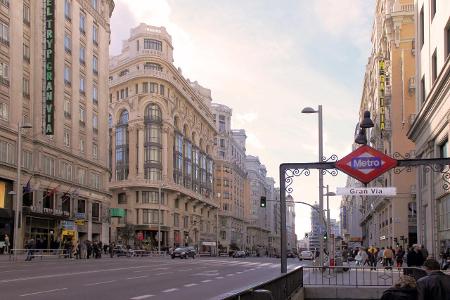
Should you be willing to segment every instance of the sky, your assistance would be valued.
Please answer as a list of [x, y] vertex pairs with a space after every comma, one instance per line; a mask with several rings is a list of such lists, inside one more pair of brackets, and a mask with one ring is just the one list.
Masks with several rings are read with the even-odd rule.
[[[110, 55], [116, 55], [120, 53], [123, 40], [129, 39], [130, 29], [141, 23], [165, 27], [171, 35], [174, 48], [174, 65], [182, 69], [183, 76], [211, 90], [214, 102], [226, 105], [233, 109], [232, 129], [245, 129], [247, 136], [247, 154], [256, 155], [267, 168], [269, 176], [274, 178], [279, 186], [279, 164], [287, 162], [318, 162], [318, 114], [301, 114], [302, 108], [323, 106], [324, 156], [330, 157], [334, 154], [341, 158], [350, 153], [359, 111], [365, 68], [370, 52], [370, 36], [373, 22], [374, 0], [239, 0], [216, 1], [206, 0], [115, 0], [116, 5], [111, 20], [111, 36]], [[313, 204], [318, 201], [318, 171], [312, 171], [310, 176], [299, 176], [294, 180], [292, 197], [296, 200]], [[296, 203], [296, 232], [300, 240], [310, 229], [310, 208]], [[337, 176], [324, 175], [324, 185], [329, 185], [330, 192], [346, 185], [346, 175], [341, 173]], [[331, 217], [338, 219], [341, 197], [335, 196], [329, 198]]]

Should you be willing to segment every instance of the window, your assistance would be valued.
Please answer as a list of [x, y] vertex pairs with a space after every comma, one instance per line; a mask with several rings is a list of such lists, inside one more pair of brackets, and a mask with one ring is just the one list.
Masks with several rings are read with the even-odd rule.
[[33, 165], [32, 164], [32, 153], [31, 151], [23, 150], [22, 153], [22, 167], [29, 170], [32, 170]]
[[136, 44], [136, 48], [138, 52], [140, 49], [139, 39], [138, 41], [137, 39]]
[[438, 1], [434, 0], [431, 0], [431, 18], [432, 22], [436, 13], [436, 2]]
[[80, 85], [79, 90], [80, 88], [80, 92], [84, 97], [85, 93], [85, 77], [82, 75], [80, 75]]
[[66, 19], [70, 21], [71, 19], [71, 0], [65, 0], [64, 7], [64, 14]]
[[437, 212], [438, 210], [438, 216], [439, 222], [438, 231], [443, 231], [439, 233], [443, 235], [446, 231], [447, 233], [450, 228], [450, 198], [447, 197], [442, 199], [437, 203], [438, 207]]
[[420, 43], [421, 47], [423, 46], [424, 42], [424, 10], [423, 5], [420, 11], [420, 25], [419, 23], [420, 29]]
[[98, 10], [98, 0], [91, 0], [91, 6], [96, 10]]
[[29, 64], [30, 60], [30, 48], [28, 44], [26, 43], [24, 43], [23, 46], [23, 57], [24, 61], [28, 62]]
[[432, 56], [432, 83], [433, 81], [433, 84], [437, 77], [437, 50], [436, 48]]
[[71, 181], [72, 179], [72, 166], [70, 163], [63, 161], [62, 161], [60, 165], [60, 175], [62, 178], [63, 179]]
[[143, 85], [143, 93], [148, 93], [148, 82], [144, 82]]
[[9, 117], [8, 104], [6, 103], [1, 103], [0, 101], [0, 119], [4, 121], [8, 121]]
[[8, 46], [9, 46], [9, 26], [5, 23], [1, 21], [0, 22], [0, 42]]
[[164, 96], [165, 94], [165, 86], [164, 85], [160, 85], [160, 95]]
[[92, 154], [94, 159], [98, 159], [98, 145], [94, 143], [92, 149]]
[[152, 103], [147, 105], [145, 109], [144, 121], [145, 127], [144, 154], [144, 175], [146, 179], [157, 180], [161, 179], [162, 161], [162, 144], [161, 140], [162, 128], [162, 114], [160, 109], [158, 105]]
[[15, 146], [12, 144], [5, 141], [0, 140], [0, 161], [7, 163], [12, 164], [15, 162]]
[[82, 214], [86, 213], [86, 200], [82, 199], [78, 199], [77, 204], [77, 212], [80, 213], [84, 213]]
[[144, 65], [144, 70], [151, 70], [160, 71], [161, 73], [162, 69], [162, 66], [160, 64], [147, 62]]
[[100, 187], [100, 175], [96, 173], [91, 173], [91, 186], [97, 189], [101, 188]]
[[116, 127], [116, 141], [115, 148], [116, 170], [116, 180], [126, 180], [128, 176], [128, 170], [129, 172], [128, 163], [128, 155], [129, 151], [128, 142], [128, 112], [125, 110], [121, 113], [119, 121]]
[[44, 174], [50, 175], [51, 176], [55, 176], [55, 159], [46, 155], [43, 155], [43, 159], [42, 161], [43, 167], [42, 165]]
[[66, 33], [65, 32], [64, 39], [64, 46], [65, 52], [70, 54], [71, 52], [71, 37]]
[[82, 168], [78, 168], [78, 183], [84, 185], [86, 185], [87, 171], [87, 170]]
[[127, 204], [127, 197], [126, 193], [119, 193], [118, 196], [118, 204]]
[[174, 219], [173, 223], [174, 227], [179, 227], [179, 219], [180, 215], [178, 213], [174, 213]]
[[80, 15], [80, 20], [79, 25], [80, 33], [84, 35], [85, 35], [86, 31], [85, 33], [86, 17], [82, 12]]
[[224, 139], [220, 139], [220, 146], [221, 148], [225, 148], [225, 140]]
[[30, 83], [29, 79], [24, 77], [23, 80], [23, 96], [26, 98], [30, 98]]
[[119, 77], [121, 77], [126, 75], [130, 72], [129, 71], [128, 69], [125, 69], [119, 72]]
[[66, 128], [64, 130], [64, 146], [69, 147], [70, 147], [70, 130]]
[[421, 98], [421, 104], [423, 105], [426, 99], [425, 82], [425, 75], [424, 75], [421, 80], [421, 88], [420, 92]]
[[98, 60], [97, 56], [94, 55], [93, 58], [93, 73], [96, 75], [98, 75]]
[[443, 143], [439, 145], [439, 152], [440, 158], [446, 158], [450, 157], [448, 155], [448, 140], [444, 140], [446, 141], [444, 142]]
[[9, 86], [9, 66], [7, 63], [1, 62], [0, 63], [0, 83], [6, 86]]
[[92, 221], [94, 221], [98, 222], [100, 219], [100, 203], [96, 202], [93, 202], [92, 205]]
[[93, 104], [97, 105], [98, 103], [98, 89], [97, 84], [96, 86], [94, 83], [93, 88], [92, 94]]
[[30, 23], [30, 9], [29, 5], [24, 4], [23, 7], [23, 20], [24, 24], [28, 25], [29, 27]]
[[66, 65], [64, 67], [64, 80], [65, 84], [70, 86], [71, 84], [71, 70], [70, 66]]
[[[158, 224], [159, 218], [159, 211], [155, 209], [143, 209], [143, 224]], [[164, 223], [163, 219], [163, 213], [161, 213], [161, 220], [160, 224], [162, 224]]]
[[85, 65], [85, 61], [86, 49], [84, 45], [81, 45], [79, 51], [79, 60], [82, 65]]
[[189, 216], [184, 216], [183, 219], [183, 224], [184, 228], [188, 228], [189, 226]]
[[151, 39], [144, 39], [144, 49], [150, 49], [160, 51], [162, 51], [162, 42], [157, 40]]
[[95, 133], [99, 132], [98, 131], [98, 115], [95, 113], [93, 113], [92, 124], [94, 132]]
[[408, 204], [408, 217], [415, 217], [417, 216], [416, 203], [417, 202], [411, 202], [409, 203]]
[[158, 93], [158, 84], [153, 82], [150, 82], [150, 93]]
[[92, 38], [94, 45], [98, 45], [98, 26], [94, 24], [93, 26], [92, 37]]
[[82, 136], [82, 138], [80, 138], [80, 144], [79, 142], [80, 147], [80, 151], [81, 153], [85, 153], [85, 140]]
[[179, 133], [175, 133], [174, 141], [173, 158], [173, 175], [174, 181], [178, 184], [183, 184], [183, 136]]
[[224, 132], [225, 130], [225, 116], [223, 115], [219, 115], [219, 130], [220, 132]]
[[[143, 191], [142, 194], [142, 203], [145, 204], [159, 204], [159, 191]], [[165, 193], [162, 192], [161, 195], [161, 204], [164, 205], [165, 203]]]
[[80, 106], [79, 109], [79, 120], [80, 126], [85, 127], [86, 117], [85, 108], [82, 106]]
[[71, 117], [71, 103], [69, 99], [65, 99], [64, 102], [64, 114], [65, 118], [70, 119]]

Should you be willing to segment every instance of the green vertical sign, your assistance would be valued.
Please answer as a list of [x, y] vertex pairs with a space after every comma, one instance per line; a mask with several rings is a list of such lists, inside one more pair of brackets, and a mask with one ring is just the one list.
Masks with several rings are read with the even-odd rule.
[[45, 109], [45, 131], [44, 129], [46, 135], [54, 135], [54, 56], [54, 40], [55, 18], [54, 14], [55, 10], [55, 4], [54, 0], [45, 0], [45, 29], [44, 33], [45, 41]]

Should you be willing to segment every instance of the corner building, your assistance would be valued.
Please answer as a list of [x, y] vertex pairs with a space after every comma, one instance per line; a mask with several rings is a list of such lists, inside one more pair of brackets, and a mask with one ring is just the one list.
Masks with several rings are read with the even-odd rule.
[[[109, 186], [113, 196], [113, 206], [118, 209], [112, 214], [113, 232], [113, 239], [129, 243], [141, 243], [156, 248], [159, 237], [163, 248], [183, 245], [191, 245], [205, 251], [211, 250], [212, 243], [217, 241], [217, 205], [214, 201], [212, 192], [214, 143], [216, 132], [211, 111], [211, 91], [202, 87], [196, 82], [191, 82], [183, 77], [180, 70], [173, 65], [173, 48], [171, 38], [164, 27], [157, 27], [142, 24], [131, 30], [130, 38], [124, 42], [121, 54], [110, 59], [110, 90], [109, 101], [111, 179]], [[158, 229], [162, 231], [158, 238]]]
[[[0, 44], [0, 242], [6, 233], [12, 237], [14, 225], [15, 198], [8, 194], [14, 189], [17, 193], [17, 154], [20, 149], [22, 159], [21, 180], [18, 185], [23, 191], [20, 211], [22, 215], [19, 231], [19, 248], [23, 247], [25, 239], [33, 238], [39, 248], [58, 248], [57, 242], [64, 238], [64, 232], [74, 238], [94, 240], [109, 243], [109, 215], [110, 195], [107, 190], [108, 152], [104, 145], [108, 144], [107, 108], [108, 104], [108, 48], [110, 37], [110, 18], [114, 8], [114, 1], [93, 1], [61, 0], [48, 2], [55, 6], [45, 9], [45, 1], [23, 0], [2, 0], [0, 4], [0, 24], [2, 28]], [[52, 112], [54, 135], [46, 135], [44, 112], [46, 98], [44, 81], [46, 77], [53, 83]], [[45, 33], [53, 39], [54, 48], [52, 52], [55, 61], [48, 61], [52, 68], [44, 70], [46, 64]], [[33, 128], [22, 130], [22, 148], [17, 149], [18, 127], [29, 123]], [[54, 16], [53, 30], [45, 31], [45, 14]]]

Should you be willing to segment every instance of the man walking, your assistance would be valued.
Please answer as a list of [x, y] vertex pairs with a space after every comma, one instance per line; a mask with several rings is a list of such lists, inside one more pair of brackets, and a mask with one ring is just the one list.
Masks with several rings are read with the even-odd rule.
[[418, 300], [426, 300], [430, 299], [435, 300], [450, 300], [450, 276], [445, 274], [440, 271], [440, 266], [438, 262], [434, 259], [427, 259], [423, 265], [426, 272], [427, 272], [427, 276], [420, 278], [417, 282], [418, 296]]

